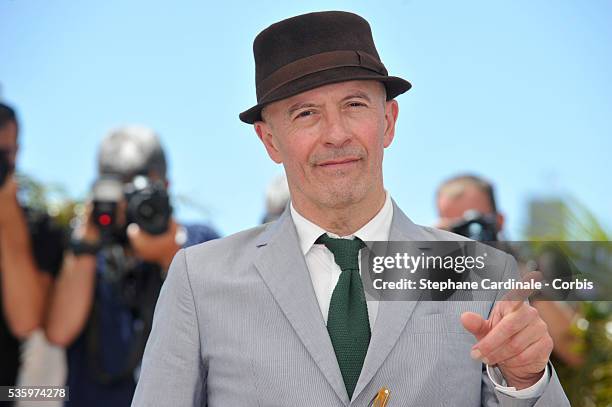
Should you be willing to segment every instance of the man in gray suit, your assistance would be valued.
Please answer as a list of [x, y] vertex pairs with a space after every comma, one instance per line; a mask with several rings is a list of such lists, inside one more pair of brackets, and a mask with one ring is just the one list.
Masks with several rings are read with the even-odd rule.
[[[179, 252], [173, 261], [157, 305], [153, 328], [148, 342], [133, 406], [366, 406], [383, 385], [391, 391], [389, 406], [569, 406], [549, 359], [552, 345], [546, 326], [532, 307], [520, 300], [495, 302], [366, 301], [358, 261], [365, 241], [418, 241], [459, 240], [459, 236], [411, 223], [384, 190], [382, 171], [383, 151], [393, 140], [398, 112], [396, 96], [410, 89], [408, 81], [388, 75], [377, 53], [368, 22], [356, 15], [342, 12], [323, 12], [303, 15], [278, 22], [260, 33], [254, 42], [258, 104], [240, 115], [242, 121], [252, 124], [272, 160], [284, 165], [292, 200], [281, 217], [273, 222]], [[508, 255], [499, 255], [505, 276], [516, 274], [516, 264]]]

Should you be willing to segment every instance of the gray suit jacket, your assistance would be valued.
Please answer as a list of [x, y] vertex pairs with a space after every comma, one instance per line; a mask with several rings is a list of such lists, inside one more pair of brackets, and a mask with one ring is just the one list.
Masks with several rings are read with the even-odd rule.
[[[349, 400], [315, 294], [290, 213], [287, 209], [278, 221], [178, 252], [169, 271], [156, 308], [153, 326], [143, 359], [141, 373], [132, 407], [168, 406], [366, 406], [383, 385], [391, 390], [389, 406], [570, 406], [554, 371], [543, 395], [538, 399], [518, 400], [497, 392], [480, 363], [470, 358], [470, 348], [476, 341], [462, 326], [459, 320], [461, 312], [468, 310], [488, 315], [493, 302], [384, 301], [380, 303], [367, 355], [353, 397]], [[401, 241], [455, 240], [458, 236], [413, 224], [395, 204], [390, 240]]]

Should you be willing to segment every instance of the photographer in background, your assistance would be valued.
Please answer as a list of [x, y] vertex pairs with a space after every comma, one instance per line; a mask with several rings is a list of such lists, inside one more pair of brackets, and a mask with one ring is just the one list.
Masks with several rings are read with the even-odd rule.
[[[62, 261], [64, 237], [61, 230], [52, 224], [47, 214], [30, 209], [18, 201], [18, 186], [15, 175], [16, 160], [18, 149], [18, 122], [14, 109], [0, 102], [0, 299], [1, 303], [0, 324], [0, 386], [15, 386], [20, 360], [20, 343], [33, 331], [41, 326], [46, 301], [53, 274], [57, 273]], [[0, 401], [2, 406], [7, 404]]]
[[284, 174], [276, 177], [269, 183], [266, 191], [265, 200], [266, 212], [261, 223], [264, 224], [278, 219], [285, 209], [290, 199], [290, 193], [286, 177]]
[[68, 373], [67, 384], [70, 388], [70, 400], [67, 406], [129, 406], [134, 392], [141, 357], [150, 331], [154, 307], [168, 267], [174, 255], [180, 248], [217, 238], [217, 233], [205, 225], [179, 225], [172, 215], [167, 191], [166, 162], [164, 153], [157, 137], [151, 130], [141, 127], [125, 127], [113, 131], [103, 140], [98, 157], [99, 178], [94, 185], [91, 200], [80, 223], [73, 232], [68, 255], [54, 289], [45, 328], [49, 341], [67, 348]]
[[[436, 197], [436, 204], [440, 219], [436, 227], [462, 235], [474, 240], [486, 242], [501, 241], [504, 222], [504, 215], [498, 211], [496, 203], [493, 185], [488, 181], [480, 177], [468, 174], [452, 177], [441, 184], [438, 189]], [[532, 304], [539, 312], [542, 318], [548, 324], [548, 328], [554, 342], [553, 355], [566, 364], [572, 366], [576, 366], [582, 363], [581, 357], [574, 352], [576, 337], [569, 331], [576, 312], [565, 304], [552, 301], [535, 301], [531, 299]]]

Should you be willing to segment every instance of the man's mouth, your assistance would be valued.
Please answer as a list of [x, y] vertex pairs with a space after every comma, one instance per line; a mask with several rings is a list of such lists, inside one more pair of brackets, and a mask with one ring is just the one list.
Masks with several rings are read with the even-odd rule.
[[331, 169], [342, 168], [347, 167], [356, 163], [361, 159], [353, 156], [344, 158], [329, 160], [324, 161], [318, 164], [321, 167]]

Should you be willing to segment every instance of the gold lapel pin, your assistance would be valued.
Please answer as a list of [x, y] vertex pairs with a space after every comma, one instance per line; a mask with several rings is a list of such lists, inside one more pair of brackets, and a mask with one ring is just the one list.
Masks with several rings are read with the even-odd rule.
[[368, 407], [385, 407], [389, 401], [390, 393], [389, 389], [386, 387], [382, 387], [373, 398]]

